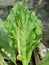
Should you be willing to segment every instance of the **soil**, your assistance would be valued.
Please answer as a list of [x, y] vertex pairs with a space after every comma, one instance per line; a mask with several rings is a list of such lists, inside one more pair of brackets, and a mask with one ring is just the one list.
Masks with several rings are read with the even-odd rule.
[[[32, 54], [30, 62], [28, 65], [35, 65], [35, 63], [34, 59], [33, 54]], [[15, 64], [7, 59], [3, 59], [7, 62], [8, 65], [13, 65]], [[17, 62], [17, 65], [22, 65], [22, 62], [17, 60], [16, 64]]]

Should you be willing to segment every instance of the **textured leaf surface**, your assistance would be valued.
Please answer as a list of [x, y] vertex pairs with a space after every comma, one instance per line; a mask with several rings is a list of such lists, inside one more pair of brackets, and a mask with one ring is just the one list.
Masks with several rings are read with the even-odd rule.
[[[11, 55], [7, 54], [13, 58], [14, 55], [12, 55], [14, 53], [13, 50], [12, 49], [16, 50], [15, 49], [17, 50], [18, 48], [18, 57], [22, 59], [22, 61], [23, 65], [28, 65], [28, 63], [29, 63], [32, 52], [35, 47], [38, 46], [38, 45], [40, 42], [42, 31], [42, 26], [41, 21], [36, 17], [38, 16], [36, 16], [34, 11], [29, 11], [27, 6], [26, 6], [21, 2], [17, 2], [14, 6], [10, 11], [10, 13], [5, 21], [4, 25], [5, 25], [6, 30], [7, 38], [3, 38], [5, 39], [9, 38], [8, 39], [6, 44], [10, 47], [6, 47], [8, 50], [7, 51], [11, 50], [13, 51], [9, 51], [12, 53], [10, 53]], [[3, 48], [2, 50], [4, 51]]]
[[9, 46], [9, 42], [5, 31], [4, 23], [0, 18], [0, 48], [2, 48], [2, 50], [11, 60], [15, 63], [16, 62], [16, 58], [14, 49]]
[[42, 61], [41, 61], [39, 65], [49, 65], [49, 52], [47, 52], [45, 56]]
[[[29, 61], [30, 61], [30, 58], [33, 50], [36, 46], [38, 46], [39, 43], [40, 43], [41, 35], [42, 34], [42, 24], [41, 24], [41, 21], [37, 18], [37, 16], [36, 16], [34, 11], [30, 11], [28, 10], [28, 7], [23, 4], [22, 2], [17, 2], [17, 4], [15, 4], [15, 6], [11, 9], [9, 16], [7, 18], [5, 22], [6, 25], [5, 26], [6, 26], [6, 31], [7, 31], [7, 34], [10, 40], [11, 38], [12, 42], [10, 46], [13, 48], [17, 49], [17, 48], [19, 49], [18, 52], [21, 52], [21, 55], [19, 54], [18, 56], [20, 57], [22, 55], [22, 62], [23, 62], [23, 65], [28, 65]], [[18, 28], [20, 29], [18, 30]], [[18, 33], [20, 34], [18, 35]], [[13, 47], [14, 44], [14, 47]], [[19, 23], [19, 25], [18, 24]], [[19, 27], [19, 26], [21, 26]], [[20, 22], [20, 23], [19, 22]], [[19, 39], [19, 40], [18, 40]]]

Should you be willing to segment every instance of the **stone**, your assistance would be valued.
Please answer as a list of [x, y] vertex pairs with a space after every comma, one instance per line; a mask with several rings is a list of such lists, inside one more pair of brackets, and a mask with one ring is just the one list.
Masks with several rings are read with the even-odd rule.
[[47, 50], [46, 46], [42, 43], [40, 43], [40, 45], [38, 47], [40, 58], [42, 59], [45, 55], [47, 51]]
[[15, 2], [17, 0], [0, 0], [0, 6], [7, 6], [11, 5], [12, 6]]

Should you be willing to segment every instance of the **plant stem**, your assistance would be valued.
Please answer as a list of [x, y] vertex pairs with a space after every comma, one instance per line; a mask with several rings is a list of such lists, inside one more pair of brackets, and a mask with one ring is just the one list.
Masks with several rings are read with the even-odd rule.
[[18, 54], [21, 55], [20, 48], [20, 21], [19, 19], [18, 26]]

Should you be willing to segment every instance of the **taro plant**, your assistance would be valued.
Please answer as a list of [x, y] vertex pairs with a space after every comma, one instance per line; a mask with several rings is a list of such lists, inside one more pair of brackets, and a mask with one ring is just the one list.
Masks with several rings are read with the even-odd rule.
[[[29, 63], [32, 52], [34, 49], [35, 48], [37, 47], [40, 42], [42, 33], [42, 26], [41, 22], [35, 14], [35, 12], [31, 10], [32, 11], [28, 10], [28, 7], [24, 5], [25, 4], [21, 2], [17, 2], [12, 9], [11, 9], [9, 14], [7, 18], [6, 19], [5, 21], [4, 19], [4, 23], [1, 19], [0, 22], [0, 47], [2, 51], [3, 52], [4, 52], [15, 65], [18, 65], [16, 63], [16, 59], [22, 61], [23, 65], [28, 65], [28, 63]], [[18, 55], [16, 57], [15, 50], [18, 51]]]

